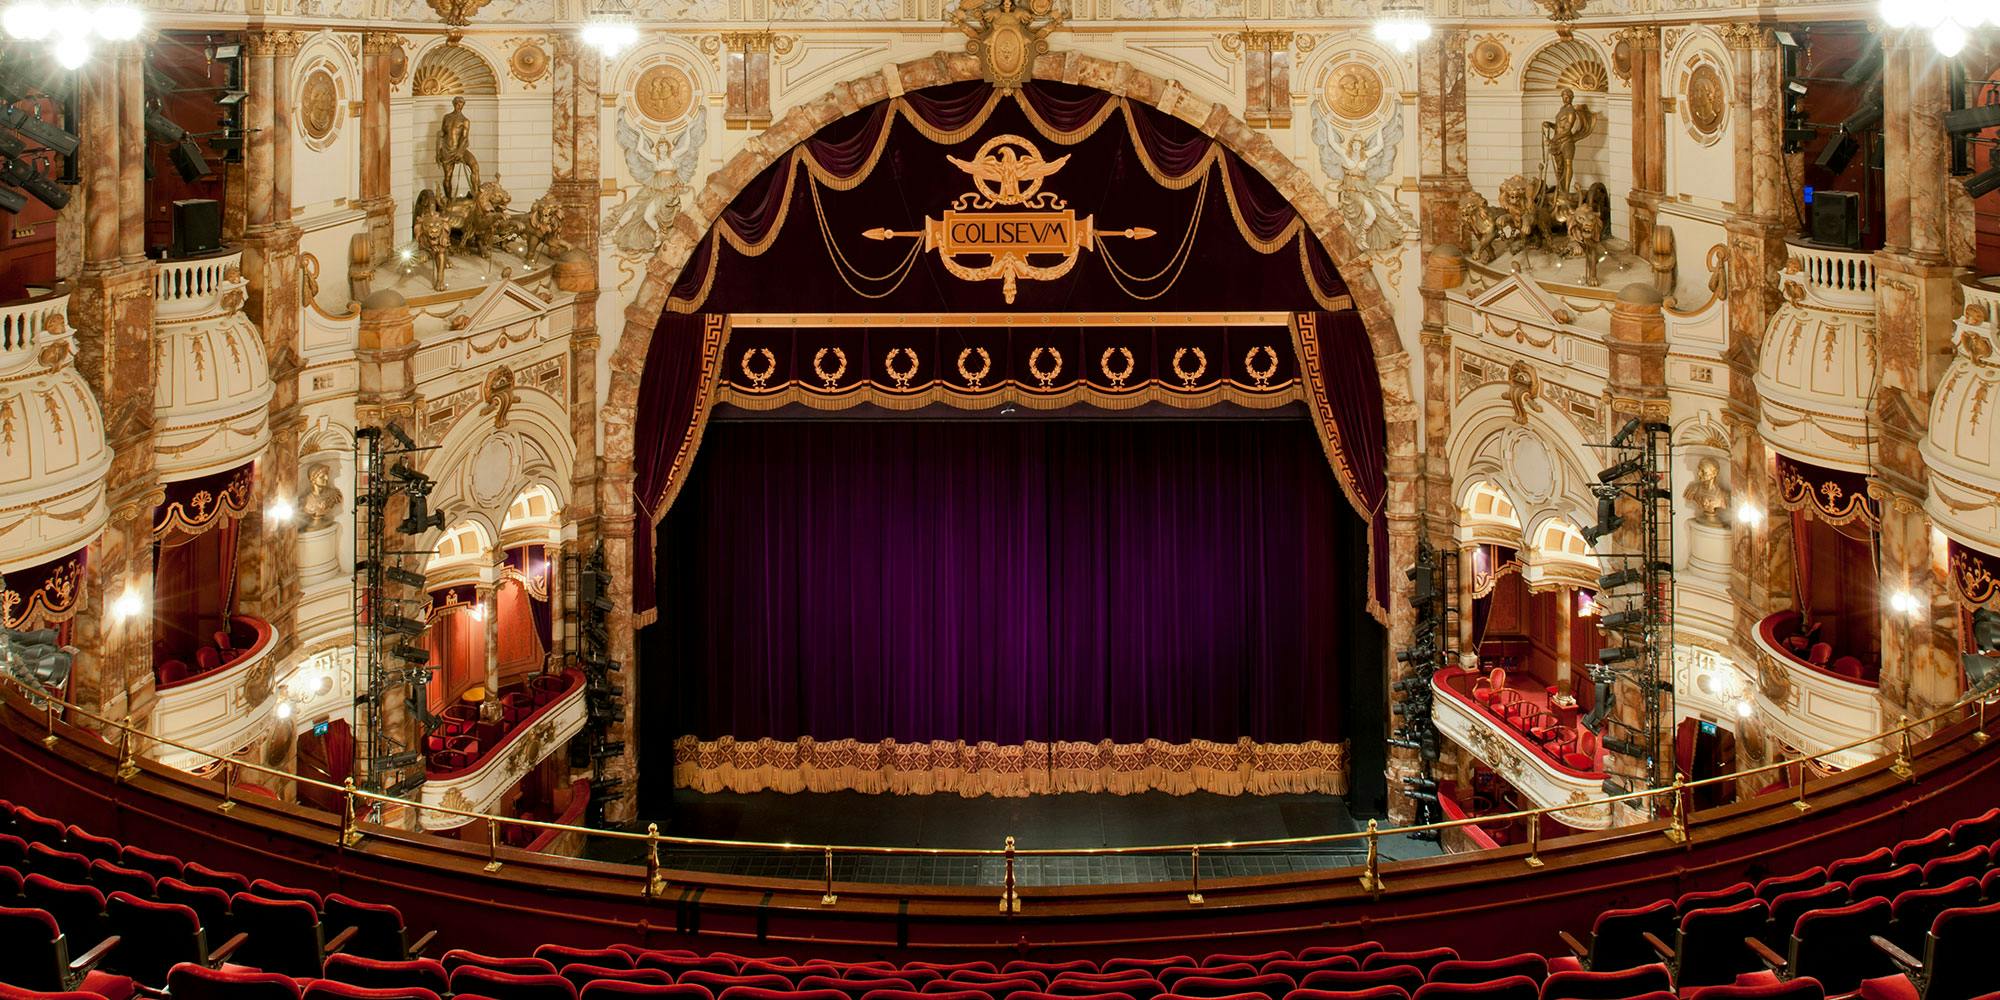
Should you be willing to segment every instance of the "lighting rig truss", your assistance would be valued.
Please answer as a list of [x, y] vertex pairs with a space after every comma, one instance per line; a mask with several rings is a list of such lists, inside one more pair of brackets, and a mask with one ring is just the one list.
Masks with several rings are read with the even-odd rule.
[[[81, 181], [75, 154], [81, 142], [73, 130], [77, 117], [77, 97], [72, 73], [34, 73], [29, 60], [0, 56], [0, 213], [15, 214], [27, 206], [22, 190], [50, 209], [61, 211], [71, 198], [69, 189]], [[54, 111], [61, 121], [43, 118], [44, 109]], [[60, 170], [53, 162], [60, 159]]]
[[[429, 648], [422, 642], [428, 627], [429, 599], [421, 564], [412, 569], [409, 557], [430, 555], [433, 550], [399, 547], [443, 526], [445, 512], [427, 507], [434, 481], [410, 466], [404, 456], [423, 450], [393, 421], [382, 427], [364, 427], [356, 432], [355, 459], [356, 553], [353, 608], [356, 643], [356, 716], [363, 721], [361, 788], [406, 797], [424, 782], [423, 738], [430, 735], [439, 720], [428, 711], [425, 689], [431, 677]], [[391, 527], [389, 507], [398, 495], [407, 501], [403, 518]], [[416, 720], [417, 740], [399, 736], [410, 732], [409, 718]], [[406, 714], [404, 721], [390, 717], [397, 708]], [[385, 431], [393, 441], [383, 442]]]
[[[1601, 471], [1592, 489], [1598, 498], [1596, 523], [1582, 533], [1593, 548], [1610, 535], [1616, 544], [1635, 545], [1637, 551], [1597, 551], [1600, 563], [1612, 569], [1598, 579], [1599, 628], [1607, 642], [1590, 671], [1594, 696], [1592, 709], [1579, 723], [1599, 735], [1604, 749], [1639, 762], [1638, 772], [1618, 772], [1607, 765], [1603, 788], [1609, 794], [1669, 786], [1673, 779], [1673, 760], [1661, 754], [1663, 733], [1675, 716], [1673, 686], [1672, 446], [1669, 425], [1632, 418], [1601, 448], [1617, 461]], [[1635, 723], [1614, 716], [1620, 680], [1629, 683], [1641, 699]], [[1627, 522], [1620, 503], [1637, 518], [1636, 533], [1613, 535]]]
[[576, 607], [578, 627], [569, 656], [584, 673], [587, 716], [582, 739], [571, 742], [571, 767], [591, 769], [591, 786], [587, 826], [604, 826], [604, 804], [625, 796], [624, 780], [606, 775], [606, 763], [624, 754], [624, 741], [611, 739], [611, 729], [624, 718], [625, 692], [616, 680], [619, 666], [610, 659], [610, 635], [607, 623], [613, 604], [601, 541], [589, 556], [565, 555], [563, 571], [565, 579], [576, 582], [576, 600], [568, 606]]
[[[1434, 673], [1445, 665], [1445, 626], [1450, 615], [1439, 555], [1420, 526], [1416, 564], [1405, 572], [1412, 585], [1410, 599], [1415, 615], [1411, 643], [1395, 655], [1398, 662], [1409, 665], [1410, 673], [1392, 684], [1398, 697], [1391, 711], [1400, 720], [1389, 742], [1393, 746], [1417, 752], [1418, 774], [1401, 779], [1406, 794], [1417, 804], [1415, 822], [1421, 825], [1441, 820], [1434, 766], [1440, 755], [1440, 737], [1432, 719]], [[1436, 832], [1412, 834], [1415, 839], [1437, 840]]]

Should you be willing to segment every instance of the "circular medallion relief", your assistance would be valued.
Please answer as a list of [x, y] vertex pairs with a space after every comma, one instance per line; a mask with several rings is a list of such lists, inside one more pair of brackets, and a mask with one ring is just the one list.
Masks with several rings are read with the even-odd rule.
[[1717, 136], [1721, 132], [1726, 106], [1723, 81], [1715, 66], [1709, 63], [1702, 63], [1694, 68], [1687, 79], [1685, 96], [1689, 124], [1699, 137], [1710, 138]]
[[332, 75], [326, 68], [317, 68], [308, 75], [300, 91], [299, 125], [307, 138], [316, 141], [325, 140], [337, 130], [339, 119], [339, 105], [337, 87]]
[[1496, 38], [1489, 36], [1479, 40], [1468, 55], [1468, 63], [1475, 73], [1490, 81], [1496, 79], [1508, 69], [1511, 59], [1510, 53], [1506, 46]]
[[390, 46], [387, 56], [390, 82], [392, 86], [400, 86], [407, 77], [409, 69], [408, 55], [401, 44]]
[[1628, 38], [1620, 38], [1612, 51], [1612, 67], [1619, 79], [1629, 81], [1632, 73], [1632, 45]]
[[650, 67], [640, 74], [634, 86], [633, 95], [634, 104], [639, 113], [655, 123], [664, 125], [677, 122], [690, 111], [693, 101], [693, 84], [687, 73], [675, 65], [662, 63]]
[[508, 65], [510, 74], [518, 81], [526, 85], [531, 85], [541, 80], [549, 71], [549, 56], [541, 46], [533, 42], [525, 42], [515, 48], [509, 59]]
[[493, 505], [512, 493], [516, 458], [513, 436], [505, 433], [491, 435], [483, 441], [471, 460], [468, 479], [471, 494], [480, 504]]
[[1534, 433], [1517, 429], [1511, 435], [1506, 448], [1511, 476], [1523, 501], [1533, 504], [1539, 504], [1555, 494], [1559, 488], [1556, 466], [1545, 442]]
[[1328, 77], [1325, 96], [1328, 106], [1337, 116], [1352, 121], [1365, 120], [1377, 111], [1383, 100], [1384, 84], [1381, 76], [1376, 70], [1362, 63], [1350, 61], [1335, 68]]

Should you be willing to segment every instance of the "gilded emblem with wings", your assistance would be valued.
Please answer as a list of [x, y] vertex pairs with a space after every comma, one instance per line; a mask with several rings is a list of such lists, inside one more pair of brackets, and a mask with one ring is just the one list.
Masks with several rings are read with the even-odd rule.
[[998, 205], [1024, 205], [1040, 208], [1060, 207], [1062, 203], [1051, 194], [1039, 194], [1043, 181], [1061, 169], [1071, 157], [1067, 154], [1052, 160], [1043, 160], [1037, 148], [1025, 138], [1005, 133], [988, 140], [969, 161], [947, 156], [948, 161], [972, 177], [975, 189], [983, 203], [975, 199], [954, 208], [986, 208]]

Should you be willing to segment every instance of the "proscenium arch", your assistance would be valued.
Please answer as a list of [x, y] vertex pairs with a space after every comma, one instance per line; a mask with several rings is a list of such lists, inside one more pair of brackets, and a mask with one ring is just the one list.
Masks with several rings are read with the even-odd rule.
[[[666, 229], [629, 307], [619, 344], [610, 357], [601, 423], [603, 436], [596, 529], [610, 563], [612, 659], [626, 665], [628, 690], [636, 690], [636, 633], [632, 617], [632, 566], [653, 555], [631, 550], [639, 390], [655, 332], [672, 288], [729, 205], [756, 179], [812, 136], [838, 120], [908, 92], [983, 79], [977, 60], [961, 52], [942, 52], [923, 59], [894, 64], [838, 85], [818, 98], [794, 106], [710, 176], [699, 193], [681, 200], [681, 209]], [[1417, 448], [1419, 411], [1406, 353], [1391, 308], [1339, 216], [1309, 175], [1272, 142], [1219, 104], [1194, 101], [1176, 84], [1127, 64], [1068, 51], [1040, 58], [1035, 78], [1095, 89], [1145, 105], [1195, 126], [1273, 186], [1289, 203], [1339, 271], [1370, 342], [1382, 391], [1388, 488], [1384, 503], [1390, 567], [1408, 565], [1417, 557]], [[1413, 621], [1402, 574], [1390, 572], [1389, 646], [1406, 644]], [[617, 770], [636, 774], [636, 741], [630, 740]], [[1384, 677], [1395, 669], [1385, 655]], [[1387, 700], [1379, 707], [1387, 724]]]

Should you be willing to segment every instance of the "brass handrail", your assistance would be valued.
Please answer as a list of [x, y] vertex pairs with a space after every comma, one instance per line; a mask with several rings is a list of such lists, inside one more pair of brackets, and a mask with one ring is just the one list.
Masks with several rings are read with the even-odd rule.
[[[1838, 746], [1748, 769], [1658, 788], [1641, 789], [1570, 803], [1407, 826], [1292, 837], [1212, 842], [1081, 848], [1014, 848], [988, 848], [913, 847], [734, 840], [609, 829], [494, 815], [422, 802], [354, 787], [351, 781], [337, 784], [247, 760], [239, 760], [136, 730], [125, 720], [100, 715], [13, 676], [6, 677], [30, 699], [50, 705], [49, 734], [43, 741], [52, 748], [59, 740], [54, 730], [53, 705], [119, 732], [126, 754], [136, 758], [138, 739], [177, 749], [232, 767], [245, 768], [341, 794], [346, 801], [360, 800], [476, 820], [646, 844], [650, 848], [662, 844], [775, 851], [884, 855], [1015, 858], [1109, 856], [1288, 847], [1355, 841], [1377, 842], [1379, 838], [1449, 830], [1470, 826], [1550, 816], [1564, 812], [1670, 795], [1687, 796], [1698, 788], [1796, 767], [1801, 777], [1797, 794], [1801, 813], [1805, 808], [1805, 763], [1895, 738], [1900, 742], [1894, 768], [1900, 776], [1909, 758], [1911, 732], [1975, 705], [1978, 725], [1967, 736], [1974, 739], [1983, 734], [1986, 706], [1997, 692], [1971, 692], [1937, 711], [1913, 721], [1904, 716], [1896, 727]], [[358, 815], [348, 833], [360, 838]], [[1670, 831], [1683, 829], [1671, 821]]]

